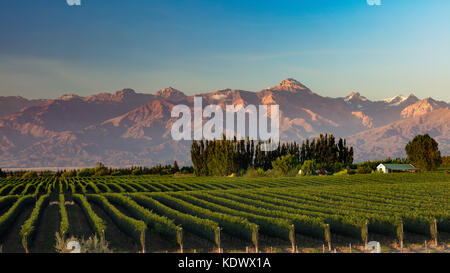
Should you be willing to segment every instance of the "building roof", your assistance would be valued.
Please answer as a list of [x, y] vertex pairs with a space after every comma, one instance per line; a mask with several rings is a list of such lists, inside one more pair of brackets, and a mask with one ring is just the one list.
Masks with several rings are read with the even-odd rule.
[[409, 164], [381, 164], [383, 165], [387, 168], [393, 170], [418, 170], [413, 165]]

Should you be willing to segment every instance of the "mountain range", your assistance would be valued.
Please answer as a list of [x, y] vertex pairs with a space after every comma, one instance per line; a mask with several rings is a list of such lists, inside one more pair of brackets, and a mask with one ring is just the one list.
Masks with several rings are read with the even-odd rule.
[[[171, 139], [171, 127], [177, 118], [171, 118], [171, 109], [178, 104], [193, 106], [194, 96], [187, 96], [179, 90], [170, 87], [153, 94], [138, 93], [131, 89], [125, 89], [112, 93], [104, 93], [83, 97], [73, 94], [64, 95], [56, 99], [28, 100], [21, 97], [0, 97], [0, 167], [62, 167], [91, 166], [100, 161], [111, 166], [125, 166], [134, 165], [149, 166], [159, 163], [172, 163], [175, 159], [181, 164], [190, 164], [189, 148], [191, 143], [184, 141], [178, 142]], [[355, 160], [379, 159], [404, 156], [404, 145], [417, 134], [428, 133], [438, 141], [442, 154], [450, 154], [450, 136], [449, 131], [450, 111], [448, 102], [438, 101], [432, 98], [420, 99], [412, 94], [408, 96], [400, 95], [380, 101], [371, 101], [355, 91], [346, 97], [336, 98], [321, 96], [294, 79], [286, 79], [277, 85], [257, 92], [226, 89], [197, 95], [203, 97], [203, 105], [212, 104], [221, 105], [225, 110], [225, 105], [280, 105], [280, 129], [282, 141], [298, 141], [317, 136], [322, 133], [331, 133], [338, 137], [345, 137], [350, 145], [355, 146]]]

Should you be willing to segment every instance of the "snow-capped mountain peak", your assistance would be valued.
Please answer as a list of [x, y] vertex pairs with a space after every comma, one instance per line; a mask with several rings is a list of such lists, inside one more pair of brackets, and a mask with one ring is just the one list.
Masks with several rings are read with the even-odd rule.
[[390, 98], [384, 99], [384, 103], [385, 102], [391, 105], [398, 105], [407, 100], [408, 98], [408, 97], [401, 95], [397, 95], [397, 96]]
[[366, 97], [362, 96], [361, 95], [359, 92], [353, 92], [347, 96], [344, 100], [347, 102], [350, 102], [354, 100], [367, 101], [368, 99]]
[[61, 96], [57, 99], [67, 101], [69, 100], [76, 99], [82, 98], [81, 97], [75, 94], [65, 94]]
[[298, 81], [292, 78], [287, 78], [281, 82], [276, 86], [272, 88], [271, 88], [267, 90], [281, 91], [285, 91], [294, 93], [300, 91], [306, 91], [310, 93], [312, 93], [307, 87]]
[[182, 92], [174, 88], [170, 87], [157, 91], [156, 96], [159, 97], [172, 101], [180, 101], [185, 99], [186, 97], [186, 95]]

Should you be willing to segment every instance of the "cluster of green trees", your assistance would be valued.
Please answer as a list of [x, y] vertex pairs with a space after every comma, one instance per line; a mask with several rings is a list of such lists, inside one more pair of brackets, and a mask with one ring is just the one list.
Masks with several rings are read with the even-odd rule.
[[49, 171], [42, 171], [38, 172], [34, 171], [27, 171], [23, 170], [17, 171], [4, 171], [0, 168], [0, 178], [4, 178], [11, 177], [27, 179], [47, 178], [54, 177], [56, 173]]
[[[306, 161], [313, 160], [319, 164], [329, 166], [349, 164], [353, 163], [353, 147], [347, 147], [345, 139], [341, 139], [336, 143], [335, 136], [326, 134], [314, 139], [304, 141], [301, 146], [297, 142], [285, 143], [278, 143], [276, 150], [267, 152], [262, 149], [263, 143], [247, 139], [226, 139], [224, 135], [221, 140], [202, 140], [193, 142], [191, 148], [191, 157], [194, 167], [194, 174], [198, 176], [224, 176], [232, 174], [240, 174], [251, 168], [265, 171], [275, 168], [281, 168], [283, 173], [292, 166], [303, 165]], [[291, 156], [276, 164], [277, 159], [290, 155]], [[286, 159], [289, 166], [284, 166]]]
[[442, 161], [441, 154], [438, 148], [438, 143], [432, 138], [427, 134], [423, 135], [418, 135], [411, 141], [406, 145], [405, 150], [409, 160], [418, 168], [424, 171], [429, 171], [437, 169], [441, 165]]
[[245, 174], [250, 177], [259, 176], [296, 176], [299, 172], [303, 175], [320, 175], [337, 173], [341, 174], [367, 174], [375, 172], [378, 165], [382, 163], [387, 164], [412, 164], [423, 171], [435, 170], [440, 166], [445, 167], [450, 165], [449, 157], [441, 157], [438, 147], [438, 143], [428, 135], [419, 135], [409, 142], [405, 148], [407, 158], [388, 159], [376, 161], [368, 161], [353, 165], [353, 158], [354, 154], [353, 147], [348, 147], [345, 139], [336, 140], [332, 134], [325, 134], [311, 140], [304, 140], [301, 146], [295, 142], [289, 143], [279, 143], [274, 151], [268, 152], [261, 151], [262, 143], [249, 140], [226, 139], [225, 137], [219, 140], [193, 142], [191, 148], [191, 156], [194, 167], [194, 174], [198, 176], [226, 176], [234, 173], [240, 175]]
[[194, 170], [192, 166], [185, 166], [180, 168], [176, 160], [172, 165], [163, 165], [159, 164], [152, 167], [140, 167], [118, 168], [110, 168], [99, 162], [94, 168], [86, 168], [79, 170], [63, 170], [55, 172], [49, 171], [43, 171], [39, 172], [33, 171], [11, 171], [5, 172], [0, 169], [0, 178], [5, 178], [10, 177], [27, 179], [48, 178], [63, 177], [61, 178], [80, 177], [105, 176], [139, 175], [170, 175], [178, 173], [185, 174], [192, 174]]
[[116, 169], [107, 167], [99, 162], [95, 168], [85, 168], [81, 170], [77, 170], [67, 171], [63, 172], [60, 176], [64, 178], [75, 177], [107, 176], [112, 176], [133, 175], [137, 176], [142, 175], [171, 175], [177, 173], [182, 173], [184, 174], [193, 173], [193, 167], [184, 167], [180, 168], [176, 160], [173, 165], [167, 165], [163, 166], [159, 164], [150, 168], [146, 167], [136, 167], [124, 168]]
[[318, 163], [325, 163], [331, 165], [335, 163], [350, 164], [353, 162], [354, 152], [353, 147], [348, 147], [345, 139], [340, 138], [337, 143], [335, 137], [331, 134], [322, 134], [317, 138], [315, 138], [311, 141], [308, 139], [302, 143], [300, 150], [300, 163], [303, 163], [308, 160], [314, 160]]

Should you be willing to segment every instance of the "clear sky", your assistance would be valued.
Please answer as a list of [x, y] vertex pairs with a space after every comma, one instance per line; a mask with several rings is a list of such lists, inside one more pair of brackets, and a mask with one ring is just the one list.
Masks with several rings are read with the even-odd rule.
[[85, 95], [128, 88], [151, 93], [169, 86], [179, 89], [187, 94], [199, 93], [228, 88], [256, 91], [276, 84], [287, 77], [295, 78], [321, 95], [336, 97], [357, 91], [371, 99], [380, 99], [399, 94], [408, 95], [412, 92], [422, 99], [429, 96], [450, 102], [450, 0], [382, 0], [382, 6], [369, 6], [365, 0], [211, 0], [207, 1], [195, 0], [184, 1], [164, 0], [81, 0], [82, 5], [78, 7], [67, 5], [66, 0], [2, 0], [0, 4], [0, 95], [20, 95], [30, 98], [59, 96], [66, 93]]

